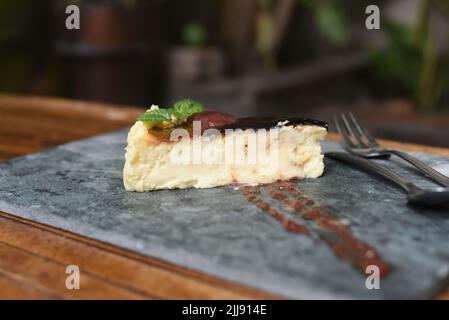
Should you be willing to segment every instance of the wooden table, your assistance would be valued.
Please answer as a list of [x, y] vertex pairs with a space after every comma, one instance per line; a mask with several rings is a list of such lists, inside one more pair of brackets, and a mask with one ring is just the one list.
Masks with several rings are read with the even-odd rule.
[[[128, 251], [99, 241], [0, 212], [0, 299], [165, 299], [275, 299], [281, 297], [240, 284], [219, 279], [163, 261]], [[143, 109], [129, 106], [116, 106], [59, 99], [47, 98], [0, 95], [0, 161], [49, 148], [59, 144], [118, 129], [131, 125]], [[69, 290], [65, 288], [66, 266], [73, 264], [80, 267], [82, 286], [80, 290]], [[422, 151], [449, 156], [449, 149], [443, 149], [385, 141], [384, 145], [411, 150]], [[449, 298], [449, 290], [442, 294], [437, 298]], [[331, 133], [330, 139], [337, 139]]]

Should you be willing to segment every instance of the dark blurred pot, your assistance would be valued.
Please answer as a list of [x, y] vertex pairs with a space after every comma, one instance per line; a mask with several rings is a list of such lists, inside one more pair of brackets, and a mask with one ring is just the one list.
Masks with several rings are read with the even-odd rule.
[[222, 52], [217, 48], [212, 47], [202, 48], [176, 47], [170, 50], [168, 63], [169, 65], [169, 71], [170, 81], [178, 83], [178, 82], [191, 81], [198, 82], [212, 80], [219, 78], [223, 75], [224, 63]]
[[86, 4], [80, 8], [81, 14], [81, 23], [80, 30], [66, 30], [65, 25], [65, 7], [57, 7], [56, 12], [56, 20], [59, 32], [56, 47], [57, 52], [64, 62], [68, 95], [73, 98], [127, 104], [147, 104], [158, 101], [162, 98], [163, 90], [161, 79], [164, 73], [163, 66], [163, 52], [161, 22], [161, 1], [148, 1], [148, 3], [130, 11], [116, 4], [94, 3]]
[[179, 99], [183, 97], [192, 95], [191, 90], [192, 86], [208, 83], [214, 83], [218, 80], [223, 78], [224, 66], [224, 58], [221, 50], [213, 47], [200, 48], [182, 47], [175, 47], [169, 51], [168, 59], [169, 95], [171, 99]]

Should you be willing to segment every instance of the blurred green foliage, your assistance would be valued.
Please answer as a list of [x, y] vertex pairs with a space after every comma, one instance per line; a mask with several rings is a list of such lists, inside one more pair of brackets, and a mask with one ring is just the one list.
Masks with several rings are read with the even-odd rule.
[[98, 3], [103, 4], [118, 5], [130, 10], [137, 8], [137, 7], [145, 4], [151, 1], [147, 0], [64, 0], [64, 4], [67, 5], [71, 5], [71, 4], [80, 6], [83, 5], [91, 3]]
[[374, 51], [372, 55], [374, 60], [375, 71], [379, 79], [396, 80], [400, 81], [404, 86], [410, 90], [413, 90], [416, 81], [415, 80], [420, 68], [420, 63], [419, 63], [421, 52], [420, 48], [415, 45], [413, 32], [408, 27], [398, 24], [390, 23], [386, 23], [383, 27], [386, 37], [387, 44], [385, 48], [379, 51]]
[[275, 24], [273, 10], [273, 0], [259, 0], [258, 3], [259, 7], [259, 11], [256, 17], [256, 25], [255, 46], [259, 53], [261, 57], [263, 65], [267, 70], [276, 69], [277, 67], [277, 49], [275, 46]]
[[0, 91], [15, 91], [21, 89], [23, 84], [27, 82], [32, 69], [32, 64], [29, 53], [25, 45], [24, 37], [29, 26], [30, 15], [39, 3], [32, 0], [18, 0], [14, 1], [0, 1], [0, 68], [1, 72], [0, 79]]
[[19, 34], [24, 23], [23, 18], [21, 20], [21, 15], [25, 12], [29, 12], [33, 8], [35, 1], [29, 0], [17, 0], [15, 1], [0, 1], [0, 44], [3, 44], [13, 38]]
[[[386, 39], [386, 46], [380, 49], [375, 49], [370, 53], [373, 57], [373, 66], [374, 74], [378, 76], [378, 81], [383, 81], [390, 84], [394, 83], [403, 89], [422, 111], [429, 112], [441, 109], [445, 103], [449, 103], [449, 58], [447, 52], [440, 52], [435, 34], [439, 31], [432, 28], [432, 11], [438, 11], [449, 20], [449, 0], [420, 0], [415, 24], [407, 25], [394, 22], [389, 22], [382, 20], [382, 31]], [[348, 38], [348, 17], [344, 7], [344, 1], [336, 0], [298, 0], [298, 3], [312, 12], [315, 26], [323, 39], [338, 47], [347, 44]]]
[[348, 23], [344, 8], [344, 1], [338, 0], [298, 0], [299, 4], [311, 10], [314, 18], [314, 22], [318, 31], [324, 39], [337, 46], [341, 46], [347, 43], [348, 35]]
[[439, 31], [432, 28], [432, 10], [444, 10], [439, 12], [449, 18], [449, 0], [434, 1], [430, 0], [423, 0], [419, 8], [418, 15], [414, 24], [408, 25], [390, 22], [383, 25], [383, 30], [386, 37], [386, 47], [373, 53], [375, 74], [382, 80], [394, 81], [400, 85], [416, 103], [419, 108], [426, 113], [442, 109], [449, 93], [449, 61], [447, 52], [442, 52], [437, 43], [436, 35]]
[[208, 40], [208, 35], [206, 30], [203, 26], [203, 25], [197, 22], [190, 22], [183, 27], [182, 32], [182, 43], [185, 45], [192, 47], [200, 47], [205, 46]]
[[[438, 30], [434, 30], [432, 22], [432, 13], [438, 12], [449, 20], [449, 0], [421, 0], [415, 24], [409, 25], [386, 21], [382, 17], [382, 29], [386, 42], [384, 47], [370, 50], [373, 58], [372, 70], [380, 83], [396, 86], [405, 91], [408, 96], [413, 98], [419, 108], [424, 111], [437, 111], [449, 102], [449, 56], [447, 50], [443, 52], [435, 36]], [[30, 83], [36, 64], [36, 54], [41, 32], [35, 21], [35, 15], [43, 6], [57, 3], [65, 5], [72, 4], [82, 5], [90, 3], [101, 3], [119, 5], [131, 9], [147, 4], [151, 0], [64, 0], [60, 2], [49, 0], [1, 0], [0, 5], [0, 91], [21, 91], [26, 84]], [[344, 0], [296, 0], [297, 9], [307, 11], [312, 16], [312, 22], [322, 39], [338, 48], [348, 46], [349, 38], [350, 16]], [[275, 66], [277, 54], [274, 42], [273, 0], [259, 0], [260, 13], [257, 18], [257, 49], [261, 53], [265, 66]], [[208, 34], [207, 24], [193, 22], [185, 25], [181, 31], [182, 43], [187, 46], [200, 47], [206, 45], [213, 33]], [[363, 18], [362, 3], [358, 11]], [[353, 44], [354, 48], [359, 44]]]
[[[309, 10], [313, 17], [313, 22], [320, 36], [327, 42], [336, 47], [341, 47], [347, 44], [348, 36], [348, 23], [344, 8], [344, 2], [340, 0], [296, 0], [296, 4], [299, 10]], [[259, 13], [256, 19], [256, 47], [261, 56], [265, 68], [270, 69], [275, 69], [278, 64], [276, 48], [274, 11], [275, 0], [258, 0], [259, 8]]]

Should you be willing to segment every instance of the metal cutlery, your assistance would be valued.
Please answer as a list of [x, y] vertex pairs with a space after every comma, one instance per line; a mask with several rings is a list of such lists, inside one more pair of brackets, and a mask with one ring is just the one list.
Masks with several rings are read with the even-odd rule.
[[449, 178], [418, 159], [406, 153], [401, 151], [383, 148], [377, 142], [359, 122], [352, 113], [338, 115], [334, 119], [337, 129], [343, 139], [343, 143], [348, 151], [356, 155], [366, 158], [387, 158], [394, 155], [399, 157], [413, 165], [429, 177], [441, 185], [449, 188]]
[[374, 162], [358, 156], [341, 152], [329, 152], [324, 154], [329, 158], [355, 165], [361, 168], [377, 174], [396, 184], [406, 191], [408, 200], [412, 204], [426, 206], [434, 206], [446, 204], [449, 204], [449, 188], [445, 188], [439, 187], [425, 190], [418, 187], [408, 180], [386, 167]]

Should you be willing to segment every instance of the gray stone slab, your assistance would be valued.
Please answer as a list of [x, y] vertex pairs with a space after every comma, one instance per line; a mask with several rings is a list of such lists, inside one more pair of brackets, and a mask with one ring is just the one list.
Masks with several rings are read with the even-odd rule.
[[[384, 260], [392, 266], [392, 272], [381, 280], [381, 290], [366, 290], [365, 276], [336, 257], [325, 243], [315, 238], [286, 232], [278, 222], [249, 202], [232, 186], [199, 190], [194, 189], [137, 193], [125, 192], [122, 183], [122, 172], [126, 130], [64, 145], [48, 151], [14, 159], [0, 164], [0, 210], [22, 217], [87, 236], [143, 254], [152, 256], [226, 279], [239, 282], [292, 298], [429, 298], [447, 283], [449, 272], [449, 209], [435, 211], [412, 208], [406, 204], [404, 193], [382, 180], [326, 158], [326, 173], [319, 179], [297, 181], [297, 186], [306, 194], [325, 206], [337, 216], [348, 221], [353, 235], [376, 248]], [[393, 163], [379, 160], [424, 186], [433, 185], [400, 161]], [[418, 154], [419, 157], [437, 167], [448, 167], [449, 159], [432, 155]], [[325, 142], [324, 150], [340, 150], [338, 144]]]

